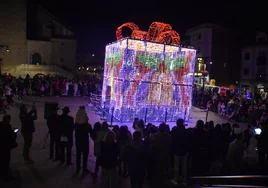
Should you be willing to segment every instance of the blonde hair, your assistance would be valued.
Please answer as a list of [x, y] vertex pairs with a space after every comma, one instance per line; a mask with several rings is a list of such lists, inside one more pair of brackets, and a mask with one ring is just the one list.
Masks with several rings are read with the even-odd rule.
[[75, 120], [75, 123], [79, 124], [83, 124], [88, 123], [88, 119], [89, 119], [87, 114], [85, 110], [86, 109], [80, 109], [82, 108], [78, 109]]
[[104, 140], [105, 143], [111, 143], [115, 142], [115, 139], [116, 137], [114, 132], [109, 130], [105, 135]]

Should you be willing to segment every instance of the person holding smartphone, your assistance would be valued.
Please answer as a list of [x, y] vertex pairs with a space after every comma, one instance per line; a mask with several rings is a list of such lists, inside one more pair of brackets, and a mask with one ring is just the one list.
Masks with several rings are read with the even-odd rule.
[[0, 122], [0, 147], [1, 151], [0, 160], [0, 179], [9, 180], [15, 179], [9, 174], [9, 169], [11, 154], [11, 150], [17, 147], [16, 137], [18, 136], [16, 134], [10, 125], [11, 117], [10, 115], [5, 115], [2, 122]]
[[35, 124], [34, 122], [37, 118], [37, 111], [34, 103], [33, 102], [32, 109], [28, 112], [26, 105], [22, 105], [20, 109], [20, 112], [19, 117], [21, 121], [22, 126], [21, 127], [21, 132], [24, 139], [23, 156], [26, 163], [33, 163], [33, 161], [30, 157], [30, 149], [32, 144], [33, 138], [33, 134], [35, 131]]

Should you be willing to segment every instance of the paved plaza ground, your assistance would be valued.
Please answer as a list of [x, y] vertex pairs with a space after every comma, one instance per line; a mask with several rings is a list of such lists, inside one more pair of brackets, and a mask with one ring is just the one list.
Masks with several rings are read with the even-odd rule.
[[[47, 159], [49, 155], [48, 151], [48, 147], [43, 148], [44, 143], [44, 139], [48, 131], [44, 117], [44, 102], [58, 102], [60, 107], [69, 106], [71, 111], [70, 115], [74, 116], [79, 106], [88, 104], [88, 98], [78, 97], [69, 98], [51, 97], [25, 97], [24, 104], [32, 105], [32, 102], [35, 102], [38, 112], [38, 118], [36, 121], [36, 132], [34, 133], [34, 137], [31, 155], [35, 163], [32, 165], [25, 165], [22, 155], [22, 137], [19, 131], [17, 140], [19, 144], [19, 147], [13, 150], [11, 162], [12, 173], [18, 177], [17, 181], [8, 183], [3, 185], [0, 184], [0, 187], [21, 188], [70, 188], [74, 187], [81, 188], [88, 188], [90, 187], [95, 188], [100, 188], [99, 182], [94, 186], [90, 175], [83, 178], [74, 176], [75, 168], [75, 148], [73, 148], [73, 165], [69, 167], [58, 166], [60, 165]], [[12, 115], [12, 126], [19, 129], [21, 125], [18, 117], [19, 115], [19, 107], [22, 102], [17, 101], [16, 105], [15, 105], [8, 110], [8, 114]], [[191, 112], [191, 118], [189, 124], [190, 127], [194, 126], [195, 122], [199, 119], [205, 120], [206, 111], [193, 108]], [[95, 158], [93, 154], [93, 143], [91, 139], [90, 142], [89, 168], [92, 172], [95, 162]], [[87, 111], [90, 118], [89, 123], [93, 124], [97, 121], [101, 121], [98, 115], [87, 107]], [[218, 123], [226, 122], [226, 119], [218, 116], [213, 113], [209, 113], [208, 120], [212, 120]], [[122, 187], [128, 188], [129, 184], [127, 180], [119, 180], [122, 181]], [[254, 146], [252, 146], [252, 157], [254, 157]], [[175, 125], [175, 123], [170, 123], [171, 127]], [[129, 127], [131, 131], [133, 131], [130, 125]], [[1, 120], [3, 115], [0, 115]], [[115, 123], [120, 125], [119, 123]]]

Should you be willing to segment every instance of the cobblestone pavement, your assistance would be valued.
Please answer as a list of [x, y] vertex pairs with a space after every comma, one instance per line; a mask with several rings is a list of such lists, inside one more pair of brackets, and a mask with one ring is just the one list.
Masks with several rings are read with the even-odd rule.
[[[35, 163], [32, 165], [26, 165], [23, 160], [22, 153], [22, 137], [19, 131], [17, 140], [19, 144], [19, 147], [13, 150], [12, 153], [11, 166], [12, 172], [19, 180], [1, 185], [0, 183], [0, 187], [17, 188], [70, 188], [74, 187], [79, 188], [100, 188], [99, 182], [94, 185], [90, 176], [82, 177], [78, 177], [74, 176], [75, 168], [74, 162], [75, 160], [75, 148], [73, 148], [73, 165], [69, 167], [58, 166], [59, 164], [51, 161], [47, 158], [49, 157], [47, 143], [45, 148], [43, 147], [45, 137], [48, 131], [44, 117], [44, 102], [58, 102], [60, 107], [69, 106], [71, 111], [70, 115], [74, 116], [79, 106], [83, 105], [87, 105], [88, 98], [78, 97], [71, 98], [47, 97], [25, 97], [23, 103], [31, 106], [34, 101], [38, 111], [38, 118], [36, 121], [36, 131], [34, 134], [33, 147], [32, 145], [31, 155]], [[7, 111], [12, 117], [12, 126], [16, 128], [20, 128], [20, 122], [18, 117], [19, 113], [19, 107], [22, 102], [16, 101], [18, 102]], [[188, 126], [192, 126], [196, 120], [205, 118], [205, 112], [198, 109], [193, 109], [191, 113], [191, 120]], [[93, 143], [91, 139], [90, 142], [89, 168], [92, 172], [95, 162], [95, 158], [93, 154]], [[88, 114], [90, 118], [89, 122], [93, 124], [101, 118], [88, 108], [87, 108]], [[211, 113], [208, 119], [221, 123], [227, 121]], [[122, 187], [128, 188], [129, 184], [128, 180], [120, 179]], [[130, 125], [130, 131], [133, 131]], [[1, 120], [3, 115], [0, 115]]]

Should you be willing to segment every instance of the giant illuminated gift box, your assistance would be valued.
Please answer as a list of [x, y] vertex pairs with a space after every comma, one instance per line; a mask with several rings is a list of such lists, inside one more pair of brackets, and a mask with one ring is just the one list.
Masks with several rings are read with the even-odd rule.
[[164, 44], [129, 38], [125, 38], [106, 46], [106, 52], [103, 84], [102, 93], [102, 107], [104, 108], [118, 120], [122, 122], [132, 122], [135, 118], [144, 119], [148, 122], [158, 121], [176, 121], [179, 117], [188, 121], [191, 104], [192, 90], [196, 51], [195, 49], [184, 48], [180, 46], [166, 45]]

